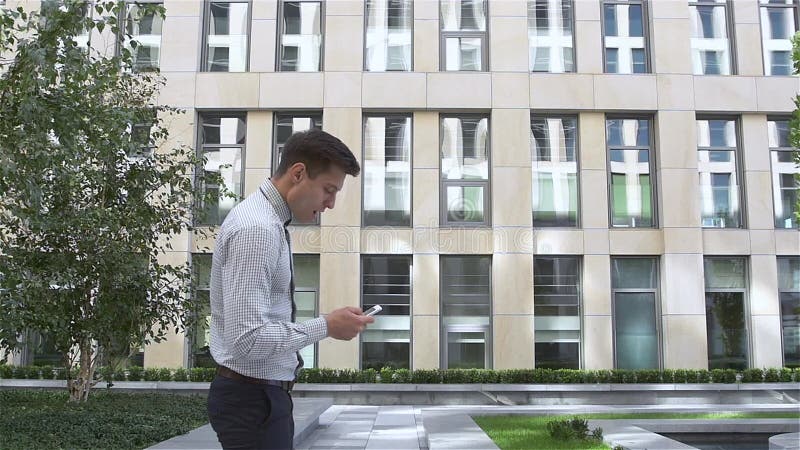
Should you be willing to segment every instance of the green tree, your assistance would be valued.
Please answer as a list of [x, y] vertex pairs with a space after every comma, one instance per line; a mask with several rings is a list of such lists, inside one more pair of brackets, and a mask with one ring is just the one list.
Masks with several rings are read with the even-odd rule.
[[[87, 401], [100, 355], [108, 352], [128, 353], [131, 348], [163, 340], [169, 332], [189, 325], [192, 317], [191, 272], [187, 264], [166, 264], [161, 257], [172, 248], [164, 237], [191, 230], [194, 204], [214, 204], [214, 198], [195, 196], [194, 182], [224, 185], [217, 175], [198, 170], [197, 180], [193, 172], [205, 162], [189, 147], [169, 143], [167, 120], [182, 112], [155, 102], [164, 80], [157, 71], [135, 72], [131, 49], [138, 45], [120, 29], [121, 1], [92, 5], [94, 18], [88, 18], [86, 1], [71, 0], [59, 2], [44, 0], [40, 11], [6, 10], [0, 14], [0, 55], [10, 56], [0, 62], [0, 294], [0, 349], [13, 350], [22, 346], [26, 333], [35, 332], [45, 334], [65, 356], [71, 401]], [[113, 36], [118, 51], [111, 57], [77, 45], [76, 36], [93, 31]], [[163, 16], [163, 7], [153, 6], [151, 12]]]
[[[789, 144], [796, 149], [793, 154], [793, 158], [797, 166], [800, 167], [800, 94], [795, 96], [794, 100], [795, 106], [789, 125]], [[793, 75], [800, 75], [800, 32], [796, 32], [792, 40], [793, 46]], [[796, 197], [795, 212], [794, 210], [796, 221], [800, 223], [800, 195]], [[795, 173], [796, 186], [800, 187], [800, 173]]]

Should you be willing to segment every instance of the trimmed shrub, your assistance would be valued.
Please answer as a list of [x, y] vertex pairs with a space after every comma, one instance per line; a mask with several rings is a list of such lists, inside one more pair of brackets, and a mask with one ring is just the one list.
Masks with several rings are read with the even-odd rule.
[[751, 368], [745, 369], [742, 373], [742, 377], [741, 381], [747, 383], [752, 383], [754, 382], [759, 383], [764, 381], [764, 371], [759, 368]]
[[421, 369], [412, 371], [412, 383], [419, 384], [439, 384], [443, 383], [443, 379], [441, 371], [437, 369]]
[[771, 369], [766, 369], [764, 372], [764, 381], [767, 382], [779, 382], [780, 380], [780, 372], [779, 370], [774, 368], [769, 368]]
[[635, 372], [636, 379], [635, 383], [660, 383], [661, 381], [662, 373], [658, 370], [640, 370]]
[[[205, 376], [205, 372], [203, 368], [191, 368], [189, 371], [189, 377], [190, 381], [196, 382], [200, 382], [204, 381]], [[145, 370], [146, 374], [147, 370]]]
[[162, 368], [158, 369], [158, 376], [157, 381], [172, 381], [172, 372], [170, 369], [166, 368]]
[[391, 383], [393, 382], [393, 378], [394, 370], [391, 368], [387, 367], [383, 367], [380, 371], [380, 383]]
[[794, 381], [792, 369], [788, 368], [784, 368], [780, 369], [779, 381], [782, 382], [790, 382]]
[[159, 373], [159, 369], [155, 368], [145, 368], [143, 374], [143, 380], [146, 381], [158, 381]]
[[697, 377], [696, 378], [698, 383], [710, 383], [712, 379], [711, 374], [708, 370], [704, 369], [700, 369], [702, 370], [696, 370]]
[[588, 427], [588, 423], [587, 419], [577, 417], [569, 419], [558, 419], [547, 422], [546, 427], [550, 436], [555, 439], [563, 441], [578, 440], [593, 440], [602, 441], [602, 429], [598, 427], [590, 432]]
[[139, 366], [130, 366], [127, 370], [127, 377], [128, 381], [141, 381], [143, 376], [144, 369]]
[[393, 383], [400, 383], [404, 384], [411, 383], [411, 371], [408, 369], [397, 369], [393, 375]]
[[0, 379], [9, 379], [13, 378], [14, 368], [15, 367], [4, 364], [0, 364]]
[[177, 368], [173, 374], [173, 377], [174, 381], [179, 382], [184, 382], [189, 381], [189, 377], [188, 372], [186, 369], [182, 368]]
[[736, 383], [737, 373], [734, 369], [712, 369], [711, 372], [711, 381], [715, 383]]

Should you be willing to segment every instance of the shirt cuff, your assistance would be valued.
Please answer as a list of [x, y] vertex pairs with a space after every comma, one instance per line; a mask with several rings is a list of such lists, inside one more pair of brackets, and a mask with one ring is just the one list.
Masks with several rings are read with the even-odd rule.
[[314, 343], [328, 337], [327, 322], [324, 317], [319, 317], [308, 321], [303, 323], [308, 327], [309, 338], [311, 338]]

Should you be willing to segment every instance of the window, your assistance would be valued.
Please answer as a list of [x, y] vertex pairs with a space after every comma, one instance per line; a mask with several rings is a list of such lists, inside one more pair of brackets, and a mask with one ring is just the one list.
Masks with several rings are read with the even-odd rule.
[[442, 204], [441, 225], [458, 225], [489, 226], [490, 222], [489, 206], [490, 202], [489, 177], [488, 118], [484, 116], [443, 116], [441, 120], [441, 163], [442, 173], [441, 206]]
[[[135, 48], [130, 49], [133, 56], [133, 69], [140, 71], [158, 68], [160, 59], [161, 36], [163, 23], [163, 18], [156, 12], [146, 10], [142, 7], [141, 2], [133, 3], [128, 2], [125, 6], [125, 33], [131, 36], [138, 44]], [[153, 3], [147, 3], [149, 7]]]
[[361, 335], [361, 369], [371, 368], [379, 370], [383, 367], [401, 368], [410, 369], [411, 313], [411, 257], [404, 255], [362, 255], [362, 309], [365, 310], [377, 304], [383, 307], [382, 313], [375, 315], [375, 321]]
[[760, 11], [764, 67], [764, 75], [792, 75], [792, 44], [791, 39], [797, 30], [798, 19], [798, 4], [796, 0], [760, 0]]
[[741, 199], [741, 192], [737, 167], [737, 125], [735, 119], [698, 119], [697, 124], [698, 154], [698, 166], [700, 182], [702, 226], [712, 228], [737, 228], [742, 226]]
[[748, 367], [748, 335], [745, 306], [746, 292], [746, 257], [728, 257], [721, 258], [709, 257], [704, 258], [704, 268], [709, 369], [744, 369]]
[[[207, 172], [215, 172], [219, 173], [225, 186], [236, 198], [220, 194], [216, 201], [212, 201], [207, 205], [201, 204], [201, 212], [205, 215], [200, 220], [200, 225], [220, 225], [230, 211], [235, 205], [242, 194], [243, 178], [242, 161], [245, 148], [246, 122], [243, 114], [222, 115], [206, 113], [200, 115], [200, 144], [199, 148], [201, 155], [207, 158], [204, 169]], [[207, 193], [220, 192], [220, 186], [200, 184], [201, 196]]]
[[316, 1], [295, 0], [295, 1], [282, 1], [279, 14], [281, 19], [279, 25], [279, 45], [280, 57], [278, 71], [316, 72], [322, 70], [322, 39], [323, 15], [322, 2]]
[[655, 227], [655, 201], [653, 173], [654, 173], [653, 156], [651, 151], [650, 120], [642, 118], [607, 118], [606, 123], [606, 134], [609, 159], [609, 172], [611, 215], [611, 227]]
[[[274, 119], [274, 141], [272, 159], [272, 174], [274, 174], [280, 164], [283, 148], [290, 136], [295, 133], [312, 129], [322, 129], [322, 112], [302, 112], [294, 113], [288, 112], [286, 113], [276, 113]], [[305, 223], [298, 220], [293, 222], [293, 224], [306, 225], [319, 225], [319, 214], [314, 222]]]
[[487, 47], [488, 43], [486, 34], [487, 28], [487, 21], [486, 0], [440, 0], [441, 45], [440, 52], [441, 70], [452, 71], [486, 71], [488, 67]]
[[412, 59], [413, 0], [367, 0], [366, 7], [365, 71], [412, 71]]
[[492, 368], [491, 297], [491, 256], [462, 256], [440, 256], [441, 276], [441, 342], [442, 368]]
[[775, 228], [788, 229], [800, 227], [797, 217], [797, 205], [800, 188], [800, 183], [797, 178], [800, 173], [800, 169], [793, 160], [793, 156], [797, 149], [791, 147], [789, 143], [789, 118], [768, 119], [768, 139], [771, 157], [772, 171], [772, 186], [774, 202]]
[[210, 353], [210, 332], [211, 318], [210, 295], [210, 286], [212, 262], [212, 254], [191, 254], [191, 262], [195, 283], [194, 291], [196, 306], [194, 313], [196, 321], [192, 328], [188, 330], [187, 337], [190, 341], [189, 350], [189, 367], [216, 367], [216, 363]]
[[612, 258], [612, 282], [615, 367], [621, 369], [658, 369], [660, 365], [659, 326], [660, 318], [658, 306], [658, 264], [656, 258]]
[[411, 226], [411, 170], [412, 120], [410, 115], [396, 116], [366, 116], [364, 122], [364, 157], [363, 220], [364, 226]]
[[528, 27], [530, 60], [530, 72], [549, 72], [553, 73], [574, 72], [575, 68], [573, 28], [573, 0], [528, 0]]
[[568, 257], [534, 257], [534, 319], [535, 341], [535, 367], [540, 368], [563, 368], [580, 369], [581, 317], [581, 291], [580, 258]]
[[730, 75], [732, 71], [730, 42], [728, 28], [727, 0], [690, 0], [689, 4], [692, 34], [691, 41], [693, 73], [700, 75]]
[[532, 116], [531, 121], [532, 179], [533, 227], [578, 227], [578, 184], [577, 147], [577, 117], [556, 117]]
[[645, 2], [641, 0], [604, 0], [602, 4], [603, 12], [603, 29], [605, 69], [605, 73], [649, 73], [649, 65], [646, 40], [646, 25]]
[[[295, 321], [299, 323], [319, 317], [319, 309], [318, 307], [320, 270], [319, 255], [312, 255], [298, 254], [293, 256], [293, 270], [295, 287], [294, 300], [297, 308]], [[317, 367], [318, 344], [316, 343], [299, 350], [303, 359], [305, 368], [312, 368]]]
[[202, 62], [202, 71], [219, 72], [247, 72], [249, 27], [249, 3], [245, 1], [214, 1], [206, 4], [205, 17], [205, 53]]
[[783, 354], [783, 367], [800, 367], [800, 256], [792, 257], [777, 257], [778, 273], [779, 295], [781, 307]]

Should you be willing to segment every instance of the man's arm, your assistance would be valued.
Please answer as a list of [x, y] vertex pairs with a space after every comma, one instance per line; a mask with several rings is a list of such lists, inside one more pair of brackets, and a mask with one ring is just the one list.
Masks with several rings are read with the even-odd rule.
[[268, 322], [269, 308], [273, 307], [271, 295], [271, 281], [277, 270], [277, 263], [285, 235], [281, 227], [250, 227], [233, 231], [226, 243], [226, 256], [222, 274], [224, 323], [224, 338], [234, 357], [249, 360], [260, 360], [295, 352], [326, 337], [328, 332], [325, 318], [317, 318], [300, 324], [288, 322]]

